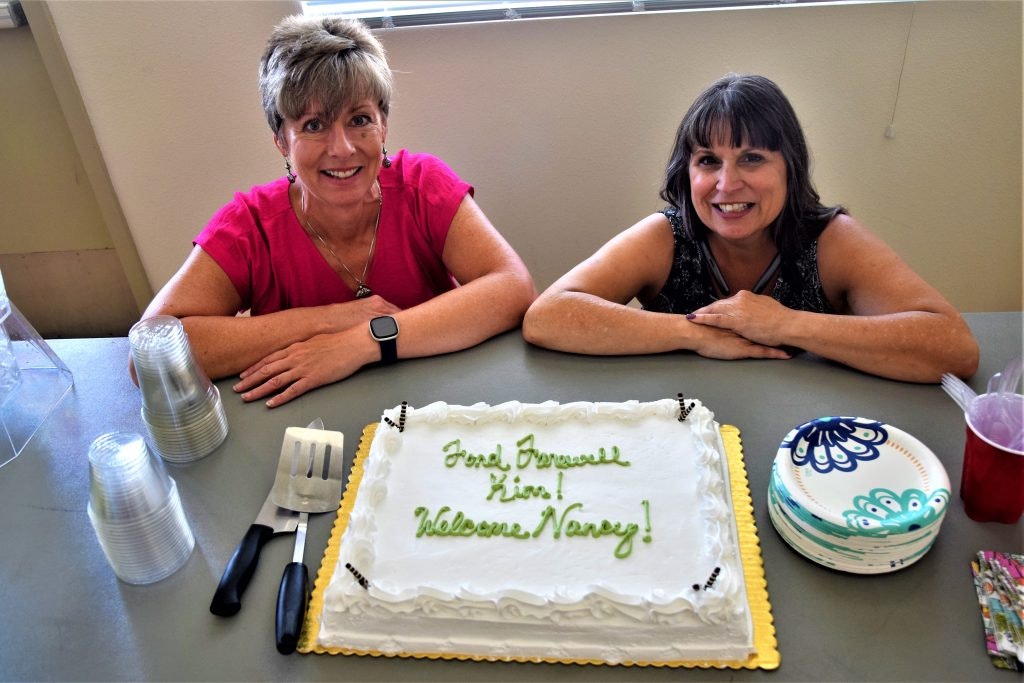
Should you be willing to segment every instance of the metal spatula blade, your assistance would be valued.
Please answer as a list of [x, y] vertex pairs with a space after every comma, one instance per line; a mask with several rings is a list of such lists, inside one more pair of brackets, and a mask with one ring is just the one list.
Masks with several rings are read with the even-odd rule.
[[283, 654], [291, 654], [295, 649], [299, 638], [308, 600], [308, 572], [303, 560], [308, 514], [336, 510], [340, 503], [342, 479], [344, 470], [343, 450], [344, 438], [340, 432], [317, 429], [291, 427], [286, 430], [272, 493], [273, 502], [283, 508], [299, 511], [299, 517], [293, 561], [286, 566], [279, 590], [275, 623], [277, 650]]
[[286, 431], [278, 464], [278, 468], [272, 491], [273, 502], [278, 506], [300, 512], [318, 513], [336, 510], [340, 502], [341, 485], [343, 474], [343, 434], [335, 431], [295, 427], [289, 427]]

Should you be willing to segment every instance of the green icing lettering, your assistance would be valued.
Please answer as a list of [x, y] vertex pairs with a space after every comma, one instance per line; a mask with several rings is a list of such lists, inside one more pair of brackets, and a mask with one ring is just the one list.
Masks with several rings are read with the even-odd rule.
[[645, 499], [640, 502], [644, 509], [646, 522], [645, 531], [645, 535], [642, 539], [646, 544], [652, 541], [651, 531], [650, 510], [650, 505], [649, 501]]
[[491, 489], [486, 499], [491, 500], [497, 493], [499, 502], [508, 502], [516, 500], [525, 500], [533, 498], [551, 499], [551, 495], [543, 485], [520, 485], [520, 477], [516, 476], [512, 482], [513, 486], [510, 492], [506, 484], [507, 474], [496, 475], [491, 473], [490, 477]]
[[429, 509], [421, 506], [415, 509], [414, 514], [420, 520], [416, 536], [438, 537], [467, 537], [476, 536], [484, 538], [497, 537], [504, 537], [525, 539], [530, 538], [529, 532], [523, 530], [519, 523], [494, 522], [482, 521], [477, 522], [465, 516], [463, 512], [459, 511], [450, 519], [445, 516], [452, 511], [449, 506], [442, 506], [431, 519]]
[[[540, 512], [540, 518], [532, 532], [525, 530], [520, 523], [479, 521], [468, 518], [462, 511], [453, 511], [449, 505], [441, 506], [433, 516], [427, 507], [415, 507], [414, 514], [418, 521], [416, 537], [536, 538], [548, 532], [554, 539], [587, 537], [598, 539], [608, 536], [620, 539], [614, 549], [614, 556], [620, 560], [629, 557], [634, 549], [633, 541], [640, 528], [638, 524], [606, 520], [598, 522], [577, 520], [572, 514], [583, 509], [583, 503], [577, 502], [560, 509], [550, 504]], [[554, 496], [542, 485], [523, 484], [517, 475], [510, 482], [507, 473], [512, 466], [503, 460], [501, 444], [496, 445], [493, 451], [485, 454], [471, 453], [462, 446], [461, 439], [457, 438], [442, 446], [445, 467], [494, 468], [502, 473], [489, 473], [490, 488], [485, 500], [505, 503], [520, 500], [539, 499], [548, 500]], [[595, 465], [616, 465], [627, 467], [632, 464], [623, 458], [618, 447], [598, 448], [596, 453], [583, 453], [576, 455], [543, 452], [535, 447], [535, 434], [529, 434], [517, 441], [516, 467], [521, 470], [533, 466], [538, 470], [551, 468], [558, 469], [556, 499], [563, 500], [563, 471], [573, 468]], [[642, 503], [645, 521], [644, 542], [651, 542], [650, 503], [645, 499]]]
[[497, 445], [493, 452], [486, 454], [476, 454], [467, 452], [461, 445], [461, 439], [454, 439], [442, 447], [442, 451], [446, 454], [444, 460], [445, 466], [449, 468], [455, 467], [461, 461], [464, 466], [471, 468], [496, 468], [503, 471], [508, 471], [512, 466], [503, 461], [501, 445]]
[[554, 506], [549, 505], [541, 513], [541, 519], [531, 536], [535, 538], [542, 534], [545, 528], [550, 524], [553, 538], [558, 539], [564, 534], [567, 538], [589, 536], [596, 539], [608, 535], [619, 536], [621, 539], [614, 552], [615, 558], [624, 559], [632, 553], [633, 545], [633, 539], [639, 529], [638, 525], [634, 523], [611, 522], [603, 519], [600, 523], [588, 522], [583, 522], [573, 519], [567, 519], [568, 515], [575, 510], [583, 508], [583, 504], [578, 502], [570, 505], [559, 513]]
[[524, 469], [533, 464], [538, 470], [553, 467], [560, 470], [590, 465], [616, 464], [622, 466], [630, 466], [630, 461], [620, 460], [621, 454], [617, 446], [612, 446], [610, 454], [604, 447], [599, 448], [596, 454], [590, 453], [575, 455], [542, 452], [534, 446], [535, 436], [531, 433], [516, 442], [518, 449], [516, 464], [519, 469]]

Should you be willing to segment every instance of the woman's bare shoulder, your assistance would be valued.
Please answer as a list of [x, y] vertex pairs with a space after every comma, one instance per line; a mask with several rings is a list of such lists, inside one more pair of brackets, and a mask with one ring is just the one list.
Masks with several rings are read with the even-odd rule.
[[835, 276], [856, 276], [901, 260], [894, 250], [879, 236], [854, 217], [846, 214], [839, 214], [830, 221], [818, 238], [818, 254], [819, 270], [823, 279]]

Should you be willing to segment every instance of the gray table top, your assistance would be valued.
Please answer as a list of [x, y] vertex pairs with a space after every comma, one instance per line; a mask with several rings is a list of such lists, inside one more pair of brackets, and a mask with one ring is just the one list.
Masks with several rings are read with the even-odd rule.
[[[274, 410], [242, 403], [226, 381], [219, 383], [231, 429], [225, 443], [211, 455], [192, 464], [170, 467], [196, 538], [196, 550], [184, 568], [158, 584], [137, 587], [119, 582], [106, 562], [87, 516], [89, 443], [101, 433], [118, 430], [145, 432], [139, 411], [142, 400], [126, 374], [127, 339], [54, 340], [50, 345], [74, 373], [75, 386], [17, 459], [0, 469], [0, 680], [519, 680], [774, 680], [779, 681], [1008, 680], [1015, 675], [994, 668], [984, 652], [983, 632], [968, 562], [981, 548], [1022, 553], [1024, 524], [975, 523], [965, 515], [958, 497], [964, 433], [962, 414], [938, 386], [912, 385], [875, 378], [807, 355], [786, 361], [713, 361], [682, 353], [643, 357], [584, 357], [532, 348], [513, 331], [465, 352], [370, 369]], [[225, 564], [271, 487], [284, 429], [322, 416], [327, 428], [345, 432], [348, 465], [362, 428], [405, 399], [415, 406], [441, 399], [454, 404], [589, 400], [612, 401], [673, 397], [680, 391], [704, 401], [722, 422], [740, 427], [781, 659], [779, 671], [683, 670], [445, 661], [309, 655], [279, 656], [273, 645], [274, 604], [281, 573], [292, 552], [291, 536], [268, 542], [237, 617], [212, 617], [207, 608]], [[770, 466], [782, 438], [792, 426], [826, 415], [855, 415], [881, 420], [913, 434], [934, 451], [946, 467], [955, 493], [935, 547], [918, 563], [892, 574], [861, 576], [827, 570], [799, 556], [780, 539], [767, 516], [766, 495]], [[982, 391], [987, 378], [1022, 350], [1021, 313], [967, 314], [982, 347], [981, 369], [970, 384]], [[315, 573], [334, 519], [330, 514], [311, 517], [306, 559]]]

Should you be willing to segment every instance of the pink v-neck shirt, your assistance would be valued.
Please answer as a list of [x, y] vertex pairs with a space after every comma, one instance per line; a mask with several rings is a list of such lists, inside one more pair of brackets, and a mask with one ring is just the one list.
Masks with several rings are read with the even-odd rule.
[[[287, 178], [281, 178], [270, 183], [253, 187], [250, 191], [236, 193], [232, 201], [217, 212], [194, 241], [225, 271], [242, 300], [242, 310], [250, 309], [253, 316], [291, 308], [317, 306], [354, 300], [354, 293], [325, 260], [299, 222], [289, 202]], [[467, 193], [473, 194], [473, 187], [461, 180], [443, 161], [430, 155], [409, 153], [403, 149], [391, 157], [392, 167], [380, 169], [379, 178], [383, 199], [375, 253], [365, 281], [374, 293], [405, 310], [457, 286], [441, 259], [446, 237], [456, 212]]]

